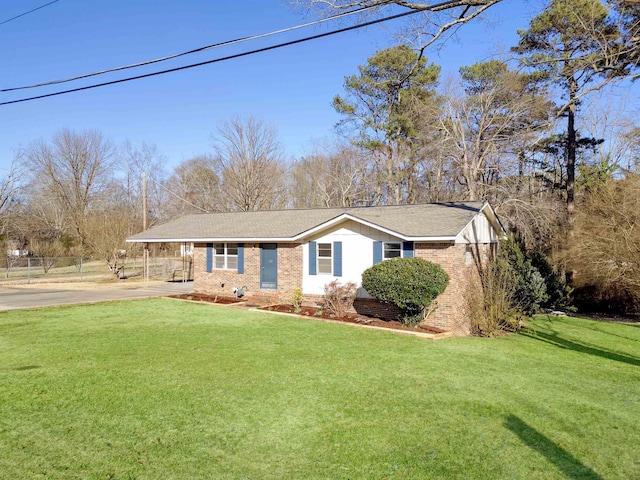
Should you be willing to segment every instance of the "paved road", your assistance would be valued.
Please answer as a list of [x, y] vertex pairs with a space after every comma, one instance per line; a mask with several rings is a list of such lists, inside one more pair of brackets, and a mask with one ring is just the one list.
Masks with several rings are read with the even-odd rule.
[[142, 285], [138, 287], [127, 285], [122, 287], [111, 284], [103, 286], [88, 284], [74, 284], [72, 289], [65, 285], [55, 286], [48, 285], [40, 288], [36, 286], [22, 287], [8, 287], [0, 286], [0, 311], [39, 307], [119, 300], [156, 297], [192, 292], [193, 288], [193, 282], [179, 282], [173, 283], [164, 282], [149, 284], [146, 288]]

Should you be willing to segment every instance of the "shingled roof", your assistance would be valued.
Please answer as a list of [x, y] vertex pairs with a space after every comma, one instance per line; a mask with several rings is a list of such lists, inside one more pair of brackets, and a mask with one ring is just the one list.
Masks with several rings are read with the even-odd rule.
[[152, 228], [127, 239], [128, 242], [192, 242], [215, 241], [303, 241], [306, 236], [346, 219], [351, 219], [405, 239], [453, 239], [478, 214], [483, 210], [488, 209], [489, 215], [495, 219], [492, 208], [487, 204], [482, 202], [458, 202], [411, 205], [367, 207], [314, 209], [300, 209], [200, 214], [187, 215], [178, 219]]

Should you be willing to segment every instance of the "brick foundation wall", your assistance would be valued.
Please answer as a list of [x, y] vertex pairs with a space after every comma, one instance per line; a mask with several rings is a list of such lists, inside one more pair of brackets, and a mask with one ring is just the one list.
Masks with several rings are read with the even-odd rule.
[[[479, 285], [479, 268], [490, 256], [493, 248], [490, 244], [482, 245], [473, 245], [470, 252], [470, 263], [467, 264], [467, 245], [447, 243], [415, 243], [414, 248], [414, 256], [439, 264], [450, 277], [448, 286], [430, 307], [430, 312], [424, 323], [431, 326], [461, 335], [469, 334], [467, 298], [470, 287]], [[394, 306], [385, 304], [373, 299], [357, 299], [353, 306], [359, 314], [392, 320], [401, 320], [402, 314], [401, 310]]]
[[[244, 287], [246, 299], [254, 299], [264, 303], [290, 303], [294, 289], [302, 286], [303, 265], [302, 245], [288, 243], [278, 244], [278, 290], [260, 290], [260, 249], [258, 243], [245, 243], [244, 254], [244, 275], [232, 270], [215, 270], [211, 273], [206, 273], [206, 244], [195, 244], [194, 253], [194, 291], [200, 293], [217, 294], [223, 296], [233, 296], [233, 287]], [[414, 248], [414, 255], [441, 265], [450, 277], [449, 285], [437, 299], [434, 308], [426, 319], [426, 324], [462, 335], [469, 333], [466, 302], [468, 289], [479, 282], [479, 265], [484, 263], [496, 246], [489, 244], [473, 245], [471, 251], [471, 262], [467, 264], [466, 245], [447, 243], [415, 243]], [[354, 306], [356, 312], [364, 315], [397, 320], [400, 313], [397, 308], [369, 299], [358, 299]], [[303, 304], [316, 305], [322, 302], [322, 295], [305, 295]]]
[[206, 273], [206, 244], [195, 243], [194, 248], [194, 291], [200, 293], [214, 294], [230, 297], [234, 296], [232, 287], [240, 287], [244, 288], [246, 298], [259, 300], [263, 303], [289, 303], [294, 289], [302, 286], [302, 244], [278, 244], [278, 280], [277, 290], [260, 290], [260, 250], [259, 243], [244, 243], [244, 274], [239, 274], [234, 270], [219, 270], [215, 269], [210, 273]]
[[439, 243], [415, 243], [415, 256], [439, 264], [450, 277], [448, 286], [442, 294], [435, 300], [436, 304], [431, 306], [433, 309], [425, 321], [426, 324], [462, 335], [469, 334], [469, 329], [467, 299], [468, 292], [471, 287], [479, 284], [479, 265], [483, 264], [489, 254], [489, 245], [473, 245], [470, 251], [471, 259], [467, 264], [467, 245], [463, 244]]
[[374, 299], [357, 298], [354, 303], [354, 309], [358, 314], [387, 320], [393, 320], [402, 321], [402, 311], [394, 305], [384, 303]]

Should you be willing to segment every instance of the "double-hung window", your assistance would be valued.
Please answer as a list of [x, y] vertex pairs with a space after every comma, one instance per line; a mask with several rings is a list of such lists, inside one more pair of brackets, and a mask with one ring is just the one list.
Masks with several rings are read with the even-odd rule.
[[383, 245], [383, 260], [395, 258], [402, 257], [402, 244], [394, 242], [384, 242]]
[[317, 274], [325, 274], [332, 275], [332, 243], [317, 243]]
[[391, 242], [373, 241], [373, 264], [379, 263], [385, 260], [396, 258], [409, 258], [414, 257], [414, 243], [410, 241], [400, 242]]
[[216, 243], [213, 245], [214, 253], [214, 268], [218, 269], [237, 270], [238, 266], [238, 243]]

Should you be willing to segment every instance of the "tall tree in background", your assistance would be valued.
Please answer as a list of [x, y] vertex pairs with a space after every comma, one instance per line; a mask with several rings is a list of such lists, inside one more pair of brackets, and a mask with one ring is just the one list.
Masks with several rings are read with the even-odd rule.
[[427, 65], [427, 60], [417, 54], [406, 45], [402, 45], [380, 51], [368, 59], [368, 64], [358, 67], [360, 73], [345, 78], [346, 97], [336, 96], [333, 101], [334, 109], [344, 117], [340, 124], [351, 137], [354, 144], [368, 152], [374, 165], [376, 204], [416, 202], [418, 190], [417, 173], [421, 159], [420, 152], [428, 120], [436, 117], [438, 99], [435, 90], [441, 68], [433, 64]]
[[602, 82], [596, 82], [600, 77], [606, 84], [620, 69], [619, 43], [620, 37], [619, 30], [609, 16], [609, 10], [598, 0], [553, 0], [549, 6], [539, 15], [532, 19], [528, 30], [519, 32], [520, 40], [514, 51], [521, 55], [523, 65], [532, 68], [551, 84], [559, 84], [564, 94], [564, 101], [558, 112], [567, 117], [566, 154], [566, 179], [567, 205], [569, 212], [574, 212], [575, 188], [576, 154], [578, 146], [578, 137], [576, 127], [576, 116], [580, 98], [591, 90], [602, 87]]
[[550, 104], [529, 76], [509, 70], [503, 62], [494, 60], [460, 68], [463, 92], [451, 92], [446, 97], [444, 111], [439, 127], [446, 145], [444, 152], [451, 160], [463, 189], [463, 198], [469, 200], [496, 200], [496, 188], [503, 185], [502, 180], [508, 177], [523, 178], [523, 166], [518, 164], [522, 158], [517, 148], [524, 149], [527, 142], [548, 125]]
[[167, 219], [168, 213], [166, 209], [168, 195], [163, 186], [166, 181], [166, 172], [164, 166], [165, 159], [160, 153], [155, 145], [143, 143], [137, 147], [126, 140], [117, 150], [115, 166], [119, 173], [117, 181], [122, 187], [122, 200], [132, 211], [141, 228], [142, 224], [143, 192], [143, 176], [146, 180], [147, 212], [147, 218], [148, 226], [152, 226], [155, 222]]
[[284, 149], [277, 139], [276, 130], [255, 118], [244, 120], [236, 118], [223, 123], [218, 129], [218, 133], [213, 142], [214, 154], [213, 159], [216, 166], [216, 173], [221, 180], [221, 202], [225, 210], [238, 211], [265, 210], [283, 207], [286, 203]]
[[619, 75], [627, 75], [631, 74], [632, 78], [638, 78], [638, 67], [640, 67], [640, 3], [636, 0], [614, 0], [611, 2], [619, 17], [619, 23], [621, 32], [620, 63], [620, 68]]
[[351, 146], [326, 147], [320, 152], [301, 158], [291, 166], [291, 180], [292, 184], [289, 190], [290, 202], [294, 208], [345, 207], [368, 205], [370, 201], [368, 194], [367, 181], [368, 177], [367, 164], [358, 151]]
[[6, 174], [0, 180], [0, 236], [5, 234], [8, 223], [8, 218], [17, 201], [17, 195], [22, 187], [22, 178], [24, 177], [23, 166], [16, 157], [11, 163]]
[[70, 228], [70, 233], [81, 248], [86, 241], [85, 220], [93, 205], [97, 203], [113, 178], [114, 149], [110, 142], [106, 141], [97, 131], [74, 132], [65, 128], [54, 135], [50, 143], [42, 141], [32, 144], [27, 150], [24, 158], [32, 174], [32, 188], [41, 189], [47, 197], [64, 216], [66, 225]]
[[168, 189], [171, 193], [168, 199], [170, 216], [174, 217], [190, 213], [221, 211], [220, 179], [216, 172], [217, 164], [211, 157], [203, 155], [186, 160], [177, 166], [167, 182]]

